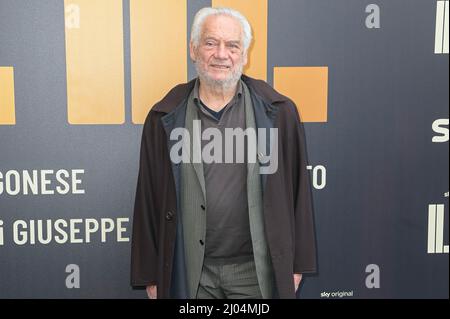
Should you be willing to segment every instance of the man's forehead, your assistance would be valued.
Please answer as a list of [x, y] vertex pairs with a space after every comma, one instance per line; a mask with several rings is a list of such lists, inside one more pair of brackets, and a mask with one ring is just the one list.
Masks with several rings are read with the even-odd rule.
[[233, 41], [242, 41], [242, 29], [241, 25], [237, 19], [233, 17], [226, 15], [213, 15], [208, 17], [207, 17], [202, 26], [202, 30], [201, 34], [202, 38], [206, 38], [210, 37], [215, 38], [222, 38], [226, 40]]

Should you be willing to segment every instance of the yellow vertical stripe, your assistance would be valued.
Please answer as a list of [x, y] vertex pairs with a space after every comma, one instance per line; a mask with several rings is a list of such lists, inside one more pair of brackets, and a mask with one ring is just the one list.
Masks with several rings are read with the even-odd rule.
[[328, 82], [328, 67], [274, 67], [274, 86], [276, 90], [292, 99], [296, 104], [303, 122], [327, 122], [327, 104]]
[[0, 125], [12, 125], [16, 124], [15, 113], [14, 83], [14, 72], [13, 67], [0, 67]]
[[242, 13], [248, 20], [252, 28], [253, 38], [253, 43], [249, 49], [248, 62], [247, 66], [244, 70], [244, 73], [255, 78], [265, 80], [267, 79], [267, 30], [268, 8], [268, 0], [212, 0], [212, 7], [227, 7], [232, 8]]
[[142, 124], [150, 108], [158, 101], [174, 86], [187, 81], [187, 0], [130, 0], [130, 26], [131, 48], [131, 72], [132, 94], [132, 121], [136, 124]]
[[124, 81], [123, 34], [123, 23], [122, 0], [64, 0], [66, 24], [65, 30], [67, 81], [67, 96], [68, 120], [70, 124], [122, 124], [125, 120]]

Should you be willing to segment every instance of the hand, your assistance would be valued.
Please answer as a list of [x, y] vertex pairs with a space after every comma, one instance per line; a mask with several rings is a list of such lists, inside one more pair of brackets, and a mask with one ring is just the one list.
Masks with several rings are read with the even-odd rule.
[[149, 299], [157, 299], [157, 286], [155, 285], [151, 285], [146, 287], [146, 291]]
[[302, 274], [295, 274], [293, 275], [294, 279], [294, 284], [295, 292], [297, 292], [297, 290], [301, 281], [302, 277]]

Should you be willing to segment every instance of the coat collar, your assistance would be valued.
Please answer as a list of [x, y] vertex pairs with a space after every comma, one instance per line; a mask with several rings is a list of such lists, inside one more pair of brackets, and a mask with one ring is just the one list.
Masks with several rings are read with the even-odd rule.
[[[169, 113], [177, 107], [188, 95], [193, 89], [195, 84], [196, 78], [186, 83], [178, 85], [168, 92], [166, 96], [154, 106], [152, 110], [155, 111], [165, 113]], [[288, 100], [288, 98], [282, 95], [275, 90], [268, 84], [264, 81], [255, 79], [242, 74], [241, 78], [247, 85], [249, 89], [254, 91], [258, 95], [265, 101], [270, 104], [274, 104], [279, 102], [283, 102]]]

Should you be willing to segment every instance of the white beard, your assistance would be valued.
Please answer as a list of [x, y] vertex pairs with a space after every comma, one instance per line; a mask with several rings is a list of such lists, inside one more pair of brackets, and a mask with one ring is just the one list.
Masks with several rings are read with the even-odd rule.
[[243, 69], [243, 64], [241, 64], [231, 73], [229, 77], [223, 80], [219, 80], [213, 79], [209, 76], [205, 70], [200, 67], [198, 62], [195, 62], [194, 64], [198, 75], [201, 81], [202, 82], [218, 91], [227, 91], [234, 87], [237, 84], [241, 77]]

